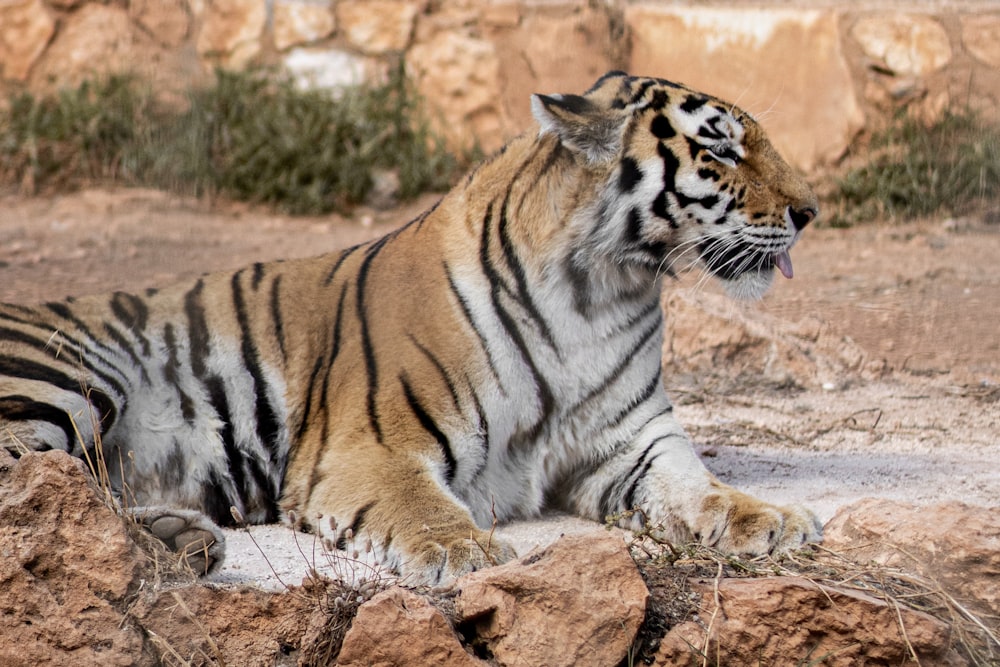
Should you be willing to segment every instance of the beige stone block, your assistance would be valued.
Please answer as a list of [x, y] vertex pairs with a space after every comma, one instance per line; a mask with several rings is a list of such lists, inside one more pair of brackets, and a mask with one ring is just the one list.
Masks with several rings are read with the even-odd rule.
[[473, 139], [478, 138], [483, 149], [489, 152], [498, 148], [504, 141], [497, 131], [500, 126], [497, 92], [500, 88], [500, 61], [494, 45], [488, 41], [453, 32], [439, 34], [432, 40], [414, 45], [407, 54], [407, 65], [410, 75], [414, 77], [420, 92], [431, 106], [431, 112], [441, 123], [441, 128], [454, 147], [468, 146]]
[[43, 5], [42, 0], [15, 0], [11, 2], [0, 2], [0, 77], [20, 81], [26, 80], [32, 67], [44, 51], [55, 30], [55, 22]]
[[394, 52], [402, 52], [410, 45], [416, 18], [422, 7], [421, 3], [390, 0], [369, 0], [365, 1], [342, 1], [337, 4], [337, 14], [338, 22], [350, 43], [364, 53], [371, 55], [378, 55]]
[[146, 50], [147, 44], [143, 44], [130, 21], [127, 11], [119, 7], [94, 4], [87, 4], [66, 18], [65, 22], [32, 73], [32, 80], [45, 85], [50, 81], [59, 84], [74, 85], [95, 75], [129, 71], [141, 73], [153, 63]]
[[191, 19], [186, 0], [131, 0], [129, 7], [130, 16], [156, 41], [163, 46], [172, 48], [180, 46], [189, 34]]
[[781, 154], [793, 165], [806, 171], [840, 156], [865, 120], [856, 96], [850, 72], [842, 53], [837, 14], [833, 11], [749, 8], [667, 7], [649, 4], [628, 7], [624, 16], [632, 38], [629, 70], [633, 73], [665, 77], [736, 104], [759, 119]]
[[866, 55], [874, 60], [879, 61], [896, 74], [906, 76], [925, 76], [943, 67], [951, 60], [952, 52], [948, 35], [943, 26], [934, 18], [924, 15], [897, 13], [897, 14], [862, 17], [854, 24], [851, 33], [861, 46]]
[[961, 16], [961, 29], [962, 41], [966, 49], [979, 61], [994, 68], [1000, 68], [1000, 15], [994, 14], [971, 14]]
[[567, 15], [562, 15], [545, 12], [526, 12], [517, 26], [512, 29], [498, 29], [489, 34], [500, 56], [504, 118], [509, 121], [504, 133], [509, 136], [523, 132], [535, 124], [530, 109], [530, 95], [534, 93], [581, 93], [591, 86], [596, 79], [615, 66], [611, 56], [612, 46], [606, 15], [600, 11], [584, 8]]
[[196, 44], [198, 53], [227, 66], [239, 68], [245, 65], [261, 51], [261, 38], [267, 18], [266, 0], [201, 0], [195, 10], [197, 18], [200, 19], [201, 27]]
[[275, 47], [283, 51], [291, 47], [306, 44], [320, 40], [332, 34], [335, 28], [335, 17], [327, 0], [276, 0], [273, 9], [273, 35]]
[[305, 89], [319, 89], [334, 90], [364, 84], [378, 69], [365, 58], [337, 49], [330, 49], [299, 47], [291, 50], [283, 59], [284, 66], [299, 87]]

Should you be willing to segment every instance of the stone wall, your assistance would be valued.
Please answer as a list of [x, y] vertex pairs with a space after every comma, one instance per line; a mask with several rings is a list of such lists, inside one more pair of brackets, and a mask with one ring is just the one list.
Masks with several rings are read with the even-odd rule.
[[333, 87], [378, 77], [401, 57], [454, 142], [477, 140], [487, 152], [531, 125], [527, 95], [533, 92], [581, 92], [602, 72], [617, 68], [675, 79], [735, 102], [761, 118], [781, 151], [795, 164], [808, 172], [837, 158], [860, 128], [880, 122], [904, 105], [929, 118], [951, 105], [970, 105], [995, 115], [1000, 107], [1000, 1], [945, 2], [874, 0], [864, 3], [804, 2], [793, 8], [786, 0], [689, 2], [626, 0], [571, 2], [564, 0], [37, 0], [0, 0], [0, 94], [25, 86], [35, 91], [76, 82], [92, 73], [131, 70], [152, 78], [164, 91], [175, 91], [206, 78], [215, 66], [239, 68], [256, 63], [281, 64], [306, 85]]

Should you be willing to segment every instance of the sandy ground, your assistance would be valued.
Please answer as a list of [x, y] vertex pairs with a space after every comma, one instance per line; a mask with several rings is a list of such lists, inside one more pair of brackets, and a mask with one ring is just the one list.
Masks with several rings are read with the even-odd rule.
[[[752, 308], [787, 327], [818, 326], [835, 339], [849, 338], [864, 354], [866, 366], [882, 364], [886, 370], [876, 380], [849, 373], [792, 391], [763, 388], [751, 382], [717, 391], [704, 387], [676, 387], [677, 413], [698, 444], [707, 466], [725, 481], [771, 501], [809, 505], [826, 521], [843, 505], [870, 495], [927, 504], [951, 498], [996, 508], [1000, 477], [1000, 227], [987, 215], [960, 220], [933, 220], [894, 226], [866, 226], [848, 230], [810, 229], [794, 252], [796, 279], [780, 282], [764, 301]], [[77, 193], [39, 198], [0, 195], [0, 300], [26, 303], [111, 289], [134, 289], [255, 261], [314, 254], [348, 245], [389, 229], [423, 209], [432, 199], [425, 199], [393, 212], [358, 211], [351, 217], [291, 218], [249, 206], [201, 202], [147, 190], [89, 190]], [[343, 559], [330, 558], [312, 538], [278, 525], [229, 532], [227, 564], [212, 578], [220, 583], [297, 584], [312, 565], [337, 573], [348, 567]], [[562, 534], [603, 528], [569, 517], [553, 515], [500, 527], [497, 531], [523, 553]]]

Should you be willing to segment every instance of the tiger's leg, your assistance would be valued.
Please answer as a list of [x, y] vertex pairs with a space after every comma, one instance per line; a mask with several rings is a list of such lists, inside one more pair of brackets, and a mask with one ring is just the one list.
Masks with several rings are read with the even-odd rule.
[[[654, 419], [643, 428], [633, 442], [579, 481], [568, 499], [573, 510], [585, 516], [600, 520], [633, 509], [640, 509], [653, 526], [662, 525], [664, 539], [676, 542], [694, 541], [733, 554], [756, 555], [786, 551], [821, 538], [821, 525], [813, 512], [797, 506], [785, 507], [769, 504], [720, 482], [704, 467], [683, 430], [670, 414], [666, 413]], [[622, 521], [626, 527], [639, 528], [644, 517], [637, 515]]]
[[107, 472], [113, 494], [128, 514], [188, 562], [195, 573], [206, 574], [217, 568], [224, 558], [225, 538], [220, 528], [202, 513], [193, 510], [154, 505], [128, 508], [122, 501], [122, 458], [114, 447], [100, 448], [95, 444], [109, 435], [100, 427], [110, 422], [106, 407], [103, 420], [94, 417], [99, 413], [97, 405], [110, 406], [112, 401], [106, 394], [93, 390], [88, 394], [89, 400], [79, 393], [62, 390], [40, 381], [19, 378], [0, 381], [0, 389], [5, 391], [0, 398], [0, 445], [16, 456], [32, 451], [60, 450], [87, 461], [89, 466], [103, 466], [97, 458], [104, 456], [103, 467]]
[[[380, 561], [399, 572], [405, 584], [444, 585], [465, 573], [508, 561], [516, 556], [514, 550], [491, 533], [476, 526], [469, 511], [448, 488], [437, 465], [419, 453], [395, 453], [373, 442], [371, 449], [327, 456], [318, 462], [311, 483], [309, 488], [289, 485], [282, 504], [284, 510], [296, 512], [294, 518], [316, 528], [321, 535], [343, 550], [364, 550], [370, 543]], [[300, 460], [295, 462], [287, 478], [298, 479], [293, 467], [304, 463]]]

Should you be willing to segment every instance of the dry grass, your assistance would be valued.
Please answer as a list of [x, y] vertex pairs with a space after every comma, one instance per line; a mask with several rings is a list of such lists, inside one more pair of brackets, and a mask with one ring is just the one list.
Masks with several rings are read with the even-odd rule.
[[[985, 620], [971, 611], [934, 579], [894, 567], [856, 560], [848, 553], [836, 551], [816, 545], [779, 557], [764, 556], [751, 559], [737, 557], [700, 545], [674, 545], [656, 538], [656, 527], [646, 523], [643, 529], [635, 533], [630, 545], [631, 552], [647, 579], [651, 570], [668, 568], [681, 584], [689, 577], [714, 579], [717, 597], [719, 580], [728, 577], [754, 577], [789, 576], [800, 577], [818, 585], [860, 592], [883, 601], [895, 610], [900, 632], [916, 665], [921, 663], [907, 636], [907, 631], [901, 610], [906, 609], [928, 614], [950, 626], [957, 650], [976, 667], [997, 667], [1000, 663], [1000, 636]], [[702, 658], [705, 665], [710, 665], [708, 647], [715, 613], [708, 623], [705, 646], [692, 647], [692, 654]], [[673, 624], [685, 620], [696, 612], [692, 603], [684, 613], [675, 616]], [[640, 639], [648, 644], [638, 648], [649, 652], [651, 642], [658, 644], [659, 637], [644, 636], [640, 633]], [[820, 664], [827, 656], [819, 656], [804, 664]], [[610, 517], [615, 523], [619, 517]]]

